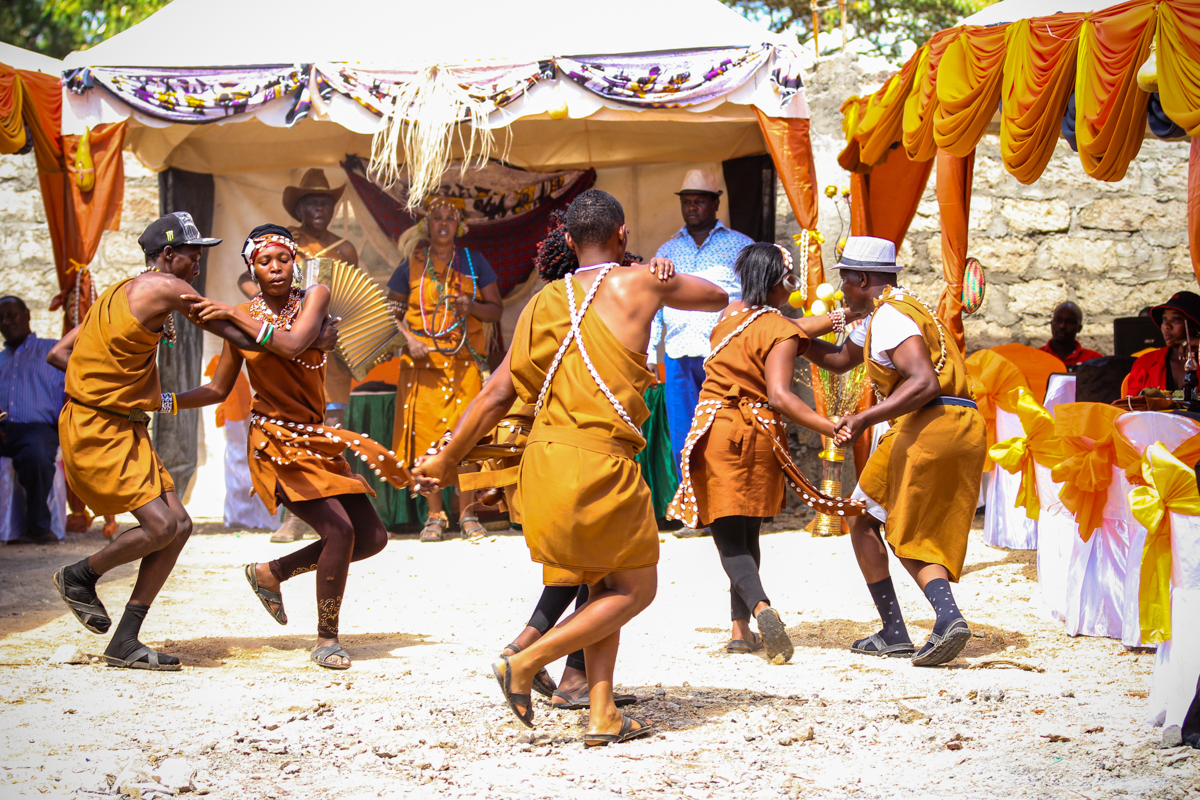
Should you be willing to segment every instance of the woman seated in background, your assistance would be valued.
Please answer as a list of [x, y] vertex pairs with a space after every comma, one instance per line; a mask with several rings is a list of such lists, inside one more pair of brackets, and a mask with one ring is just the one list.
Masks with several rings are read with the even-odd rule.
[[1189, 346], [1194, 352], [1200, 342], [1200, 295], [1186, 291], [1175, 293], [1165, 304], [1154, 307], [1150, 312], [1154, 321], [1161, 329], [1166, 346], [1143, 355], [1135, 362], [1126, 381], [1126, 396], [1137, 396], [1144, 388], [1157, 388], [1167, 392], [1183, 389], [1184, 367]]

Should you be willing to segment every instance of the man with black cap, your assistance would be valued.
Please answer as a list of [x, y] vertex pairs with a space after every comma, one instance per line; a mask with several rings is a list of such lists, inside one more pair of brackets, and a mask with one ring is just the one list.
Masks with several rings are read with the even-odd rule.
[[1195, 352], [1200, 341], [1200, 296], [1190, 291], [1181, 291], [1172, 296], [1167, 302], [1150, 310], [1150, 315], [1161, 330], [1165, 341], [1165, 346], [1142, 355], [1133, 365], [1126, 381], [1126, 395], [1137, 396], [1144, 388], [1155, 388], [1168, 392], [1183, 389], [1184, 367], [1189, 349]]
[[[117, 282], [100, 296], [80, 325], [68, 333], [50, 352], [46, 361], [66, 372], [67, 402], [57, 423], [69, 486], [98, 514], [133, 513], [139, 524], [121, 533], [101, 551], [54, 574], [54, 583], [67, 607], [88, 630], [102, 635], [112, 623], [95, 590], [101, 576], [119, 566], [141, 559], [136, 584], [103, 659], [112, 666], [173, 672], [181, 667], [178, 658], [153, 651], [138, 641], [141, 624], [190, 535], [192, 524], [146, 431], [150, 412], [177, 413], [173, 393], [161, 393], [156, 361], [160, 343], [172, 348], [176, 341], [173, 312], [186, 313], [200, 298], [190, 284], [199, 273], [202, 248], [220, 244], [221, 240], [201, 236], [190, 214], [176, 211], [152, 223], [138, 240], [146, 256], [146, 268], [139, 276]], [[243, 349], [259, 349], [252, 339], [227, 320], [201, 326]]]

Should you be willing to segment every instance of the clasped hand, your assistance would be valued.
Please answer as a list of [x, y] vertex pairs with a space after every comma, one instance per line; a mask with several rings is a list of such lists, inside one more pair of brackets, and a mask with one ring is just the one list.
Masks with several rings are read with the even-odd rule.
[[410, 472], [416, 482], [418, 491], [424, 495], [432, 495], [453, 483], [454, 473], [453, 464], [447, 464], [443, 455], [439, 453], [435, 455], [426, 455], [416, 458]]
[[851, 414], [843, 417], [835, 423], [834, 432], [834, 444], [839, 447], [851, 444], [857, 440], [869, 427], [861, 414]]

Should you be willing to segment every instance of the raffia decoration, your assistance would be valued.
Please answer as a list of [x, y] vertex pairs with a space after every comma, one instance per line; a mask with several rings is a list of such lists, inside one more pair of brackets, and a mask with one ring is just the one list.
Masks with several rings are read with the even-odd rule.
[[420, 70], [411, 80], [400, 84], [384, 126], [374, 135], [368, 178], [390, 189], [407, 171], [408, 189], [405, 207], [409, 212], [419, 207], [428, 195], [434, 193], [452, 160], [454, 143], [457, 136], [463, 175], [472, 163], [481, 168], [485, 164], [493, 148], [493, 134], [487, 126], [487, 119], [494, 106], [487, 98], [469, 94], [467, 81], [445, 67], [431, 66]]

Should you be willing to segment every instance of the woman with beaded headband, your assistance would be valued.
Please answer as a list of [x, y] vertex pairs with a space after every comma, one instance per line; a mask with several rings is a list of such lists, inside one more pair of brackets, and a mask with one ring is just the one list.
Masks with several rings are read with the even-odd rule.
[[[485, 257], [476, 250], [458, 246], [456, 240], [467, 233], [461, 199], [437, 195], [428, 201], [424, 218], [400, 238], [402, 260], [389, 281], [389, 297], [399, 304], [398, 320], [406, 341], [405, 352], [401, 353], [392, 446], [406, 465], [435, 445], [444, 432], [451, 429], [481, 389], [487, 351], [484, 323], [495, 323], [501, 319], [503, 308], [495, 273]], [[440, 494], [428, 497], [429, 513], [420, 537], [423, 542], [443, 540], [449, 524]], [[464, 536], [482, 536], [485, 532], [471, 506], [463, 507], [459, 525]]]
[[[763, 518], [779, 514], [785, 503], [785, 468], [798, 475], [787, 445], [783, 417], [826, 436], [833, 436], [834, 424], [791, 392], [795, 363], [814, 337], [844, 330], [847, 316], [842, 310], [799, 320], [786, 319], [777, 310], [800, 285], [788, 251], [774, 243], [755, 243], [739, 252], [734, 268], [742, 287], [742, 296], [723, 311], [710, 336], [711, 352], [705, 362], [706, 379], [702, 386], [693, 425], [684, 445], [680, 468], [682, 481], [666, 515], [694, 528], [708, 525], [730, 584], [732, 631], [727, 653], [751, 653], [765, 644], [768, 658], [790, 660], [794, 649], [777, 611], [770, 604], [759, 575], [760, 558], [759, 533]], [[788, 475], [792, 487], [811, 504], [813, 495]], [[749, 625], [752, 613], [760, 631], [755, 635]], [[849, 503], [839, 511], [853, 514]]]
[[[850, 538], [857, 560], [883, 624], [882, 630], [850, 645], [853, 651], [872, 656], [911, 657], [915, 666], [936, 666], [955, 659], [971, 638], [971, 632], [954, 599], [950, 583], [961, 575], [970, 528], [975, 512], [986, 451], [985, 427], [970, 390], [963, 354], [938, 317], [921, 300], [898, 285], [895, 243], [875, 237], [851, 236], [836, 266], [842, 274], [842, 288], [849, 308], [871, 313], [841, 346], [814, 340], [806, 357], [820, 366], [840, 374], [864, 362], [879, 402], [863, 412], [848, 415], [837, 422], [835, 444], [848, 446], [879, 422], [892, 422], [864, 465], [852, 497], [865, 502], [867, 513], [850, 520]], [[937, 617], [928, 640], [915, 654], [890, 577], [888, 546], [921, 588]]]
[[249, 302], [235, 307], [203, 300], [192, 314], [199, 320], [229, 319], [266, 349], [256, 353], [225, 346], [211, 382], [177, 397], [178, 407], [188, 408], [220, 403], [228, 396], [244, 361], [254, 393], [248, 448], [252, 487], [272, 514], [279, 503], [315, 529], [320, 540], [275, 561], [246, 565], [244, 572], [256, 596], [277, 623], [287, 624], [281, 593], [281, 583], [304, 572], [317, 572], [318, 642], [310, 658], [320, 666], [333, 669], [348, 669], [351, 660], [338, 641], [339, 616], [350, 563], [376, 554], [386, 546], [387, 532], [366, 495], [375, 495], [362, 477], [353, 473], [341, 452], [348, 448], [382, 478], [397, 486], [407, 486], [411, 480], [392, 452], [362, 434], [324, 425], [326, 355], [312, 346], [327, 314], [331, 292], [319, 283], [303, 291], [292, 284], [297, 247], [286, 227], [265, 224], [252, 230], [242, 254], [261, 292]]

